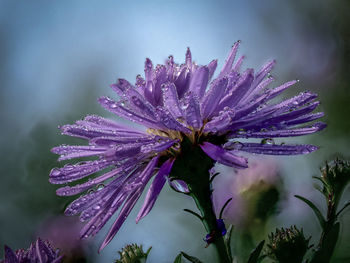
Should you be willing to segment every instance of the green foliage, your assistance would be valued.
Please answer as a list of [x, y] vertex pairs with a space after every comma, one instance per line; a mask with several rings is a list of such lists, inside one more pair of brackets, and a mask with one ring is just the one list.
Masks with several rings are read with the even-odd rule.
[[297, 195], [295, 195], [295, 197], [301, 200], [307, 204], [313, 211], [315, 214], [322, 228], [324, 227], [326, 221], [322, 214], [315, 204], [311, 201], [301, 196]]
[[285, 228], [277, 229], [275, 233], [271, 233], [268, 237], [270, 242], [267, 245], [267, 256], [274, 260], [277, 260], [277, 262], [290, 263], [301, 263], [307, 251], [310, 247], [309, 244], [310, 238], [306, 239], [303, 233], [303, 229], [299, 230], [294, 225], [289, 228]]
[[265, 241], [266, 240], [264, 240], [260, 242], [256, 248], [252, 251], [248, 260], [248, 263], [256, 263], [260, 262], [260, 257], [261, 259], [260, 255], [264, 245]]
[[152, 247], [150, 247], [144, 254], [143, 250], [142, 245], [132, 244], [130, 245], [126, 245], [122, 250], [118, 252], [120, 256], [120, 259], [116, 260], [116, 263], [141, 263], [146, 262], [148, 255]]

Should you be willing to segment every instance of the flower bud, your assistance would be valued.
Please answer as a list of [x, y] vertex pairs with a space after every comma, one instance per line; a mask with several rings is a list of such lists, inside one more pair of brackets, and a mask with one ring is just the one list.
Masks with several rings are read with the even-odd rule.
[[310, 238], [307, 239], [304, 237], [303, 230], [298, 230], [295, 225], [289, 228], [285, 228], [277, 229], [275, 233], [272, 232], [269, 236], [269, 242], [267, 251], [267, 255], [274, 260], [285, 263], [301, 263], [305, 254], [310, 247], [309, 244]]
[[146, 262], [147, 257], [151, 249], [151, 247], [150, 247], [145, 254], [143, 251], [142, 245], [138, 246], [137, 244], [132, 244], [130, 245], [126, 245], [122, 250], [118, 252], [120, 256], [120, 259], [115, 261], [117, 262], [115, 263], [142, 263]]

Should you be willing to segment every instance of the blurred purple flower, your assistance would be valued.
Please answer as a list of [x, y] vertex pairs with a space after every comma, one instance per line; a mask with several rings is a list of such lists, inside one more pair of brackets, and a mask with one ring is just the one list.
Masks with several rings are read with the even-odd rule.
[[[253, 220], [261, 220], [256, 217], [257, 208], [262, 212], [265, 208], [266, 212], [276, 205], [276, 200], [268, 200], [273, 202], [261, 204], [261, 198], [267, 193], [272, 190], [277, 191], [281, 182], [281, 178], [279, 174], [279, 169], [276, 160], [269, 158], [263, 158], [259, 157], [250, 161], [249, 168], [242, 170], [236, 170], [234, 175], [227, 181], [218, 183], [213, 194], [214, 202], [217, 212], [230, 197], [233, 200], [229, 203], [224, 212], [224, 217], [226, 221], [240, 227], [249, 227]], [[264, 209], [258, 206], [264, 205]]]
[[85, 249], [88, 244], [85, 240], [79, 239], [79, 234], [82, 224], [77, 218], [73, 217], [58, 216], [54, 216], [47, 219], [39, 228], [37, 235], [43, 238], [43, 239], [50, 240], [51, 244], [55, 246], [60, 248], [60, 252], [65, 255], [65, 262], [76, 262], [80, 258], [85, 258]]
[[36, 242], [32, 243], [28, 250], [20, 249], [14, 252], [11, 248], [5, 246], [5, 259], [0, 262], [7, 263], [26, 263], [30, 262], [45, 263], [61, 263], [63, 256], [59, 256], [59, 250], [54, 250], [51, 246], [47, 241], [42, 241], [39, 237]]
[[[151, 60], [145, 59], [145, 79], [138, 75], [134, 86], [124, 79], [120, 79], [110, 87], [119, 95], [119, 101], [106, 97], [99, 98], [99, 102], [104, 108], [118, 116], [144, 126], [147, 130], [128, 127], [98, 116], [88, 116], [72, 125], [66, 125], [61, 128], [63, 134], [88, 140], [89, 146], [70, 146], [64, 145], [53, 148], [52, 152], [61, 155], [59, 160], [95, 156], [97, 159], [53, 169], [50, 174], [50, 182], [54, 184], [64, 184], [79, 180], [99, 171], [104, 171], [103, 175], [98, 176], [78, 185], [59, 188], [57, 194], [63, 196], [75, 195], [88, 191], [69, 205], [65, 211], [66, 215], [80, 214], [81, 221], [89, 221], [81, 232], [81, 237], [88, 237], [96, 234], [121, 206], [118, 218], [114, 222], [100, 248], [103, 249], [113, 238], [131, 211], [150, 179], [155, 176], [148, 191], [143, 205], [136, 219], [137, 222], [149, 213], [166, 181], [177, 155], [181, 152], [181, 143], [185, 137], [195, 145], [200, 146], [206, 154], [219, 163], [238, 168], [247, 168], [247, 160], [236, 154], [242, 151], [252, 153], [280, 155], [306, 154], [315, 151], [317, 147], [309, 145], [276, 145], [268, 138], [298, 136], [313, 133], [325, 128], [325, 124], [320, 122], [307, 126], [299, 126], [305, 123], [322, 117], [323, 113], [311, 113], [320, 103], [314, 99], [318, 96], [309, 92], [304, 92], [292, 98], [279, 103], [271, 103], [272, 99], [297, 82], [291, 81], [275, 88], [266, 88], [274, 80], [269, 74], [276, 61], [268, 62], [256, 74], [252, 68], [240, 73], [243, 56], [234, 63], [239, 41], [233, 47], [222, 69], [215, 80], [211, 80], [217, 65], [217, 59], [204, 66], [193, 64], [190, 49], [187, 50], [185, 64], [177, 65], [171, 55], [164, 65], [157, 65], [154, 70]], [[243, 138], [262, 138], [264, 143], [232, 141]]]

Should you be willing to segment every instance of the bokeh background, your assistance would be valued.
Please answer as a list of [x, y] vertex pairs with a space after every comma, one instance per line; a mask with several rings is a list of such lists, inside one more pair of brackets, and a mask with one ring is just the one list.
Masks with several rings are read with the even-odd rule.
[[[212, 58], [218, 58], [220, 68], [232, 44], [237, 40], [242, 41], [239, 53], [246, 55], [245, 67], [259, 67], [270, 58], [278, 60], [273, 75], [276, 79], [275, 85], [297, 78], [301, 82], [283, 96], [291, 95], [303, 90], [310, 90], [319, 94], [328, 128], [320, 133], [292, 140], [302, 143], [311, 143], [321, 146], [320, 150], [308, 156], [276, 158], [285, 190], [276, 215], [267, 223], [266, 234], [277, 226], [299, 225], [315, 243], [320, 235], [320, 229], [312, 212], [292, 195], [299, 194], [306, 196], [322, 206], [321, 195], [314, 190], [312, 176], [318, 174], [319, 167], [335, 156], [349, 157], [350, 103], [350, 2], [345, 0], [277, 1], [205, 1], [201, 0], [154, 1], [43, 1], [0, 0], [0, 121], [1, 125], [0, 144], [0, 248], [5, 244], [13, 248], [27, 248], [38, 234], [50, 236], [50, 229], [71, 199], [55, 196], [56, 186], [48, 184], [48, 175], [51, 168], [60, 165], [49, 151], [55, 145], [74, 142], [71, 138], [59, 135], [57, 126], [72, 122], [89, 114], [111, 115], [98, 106], [97, 97], [103, 95], [114, 96], [108, 86], [120, 77], [133, 81], [138, 73], [143, 73], [144, 59], [149, 56], [155, 64], [162, 63], [171, 53], [177, 62], [182, 62], [187, 46], [191, 47], [194, 60], [200, 64], [208, 63]], [[209, 262], [214, 262], [212, 247], [204, 248], [204, 230], [198, 221], [182, 211], [183, 207], [195, 209], [191, 200], [176, 193], [166, 186], [152, 212], [136, 226], [134, 220], [140, 201], [112, 243], [98, 255], [97, 248], [108, 228], [104, 228], [96, 238], [78, 248], [78, 254], [89, 262], [111, 262], [118, 257], [116, 252], [127, 243], [134, 242], [153, 247], [149, 257], [149, 262], [172, 262], [180, 249]], [[337, 245], [334, 262], [348, 262], [350, 247], [350, 210], [342, 216], [342, 234]], [[69, 226], [80, 223], [64, 221], [60, 231], [74, 233]], [[350, 196], [347, 189], [343, 202]], [[234, 176], [232, 171], [226, 170], [227, 174]], [[0, 259], [4, 255], [1, 248]]]

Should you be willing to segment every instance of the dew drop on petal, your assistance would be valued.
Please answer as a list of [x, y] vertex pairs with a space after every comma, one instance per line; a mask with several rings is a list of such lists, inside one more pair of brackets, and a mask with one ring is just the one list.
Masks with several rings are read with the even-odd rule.
[[264, 138], [261, 142], [261, 144], [272, 145], [276, 144], [275, 143], [273, 139], [271, 138]]
[[230, 145], [229, 149], [235, 150], [239, 150], [242, 149], [243, 145], [244, 144], [238, 141], [236, 141], [234, 142]]
[[97, 191], [103, 190], [102, 189], [106, 186], [104, 184], [99, 184], [97, 187]]

